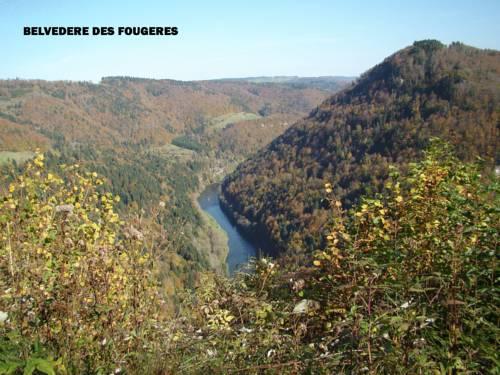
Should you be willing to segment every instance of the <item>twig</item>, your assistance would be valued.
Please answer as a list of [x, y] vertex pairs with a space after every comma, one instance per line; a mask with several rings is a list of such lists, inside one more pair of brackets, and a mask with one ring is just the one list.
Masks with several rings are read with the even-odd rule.
[[12, 277], [14, 277], [13, 259], [11, 243], [10, 227], [10, 223], [7, 223], [7, 228], [8, 242], [9, 260], [10, 272]]

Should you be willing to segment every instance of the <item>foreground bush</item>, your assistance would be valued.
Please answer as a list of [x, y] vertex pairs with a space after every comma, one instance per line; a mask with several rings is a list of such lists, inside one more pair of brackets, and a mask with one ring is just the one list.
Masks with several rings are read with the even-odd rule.
[[[497, 267], [497, 247], [499, 224], [498, 183], [495, 176], [490, 182], [479, 174], [477, 166], [463, 164], [453, 157], [445, 144], [436, 141], [424, 160], [410, 167], [410, 173], [402, 177], [395, 170], [384, 194], [374, 199], [364, 199], [361, 205], [348, 213], [343, 211], [340, 203], [332, 197], [333, 222], [327, 248], [316, 253], [309, 267], [298, 267], [261, 260], [256, 263], [255, 273], [242, 275], [231, 281], [209, 276], [194, 298], [188, 298], [188, 309], [193, 317], [190, 330], [178, 330], [180, 352], [174, 357], [179, 371], [196, 373], [206, 371], [224, 373], [235, 371], [246, 373], [398, 373], [405, 374], [498, 373], [499, 303]], [[326, 184], [327, 193], [331, 193], [332, 187]]]
[[452, 156], [447, 145], [436, 141], [421, 163], [412, 165], [409, 176], [401, 178], [395, 170], [392, 182], [386, 184], [387, 194], [379, 199], [365, 199], [350, 219], [346, 220], [340, 207], [336, 203], [336, 220], [329, 239], [330, 247], [317, 255], [316, 264], [320, 270], [319, 275], [314, 281], [314, 287], [319, 293], [314, 295], [326, 308], [321, 318], [326, 325], [332, 320], [338, 331], [337, 335], [328, 335], [328, 340], [340, 340], [335, 345], [336, 350], [345, 351], [340, 362], [348, 368], [357, 369], [360, 365], [371, 372], [410, 373], [454, 372], [481, 373], [498, 371], [498, 341], [499, 333], [497, 262], [497, 248], [499, 225], [498, 182], [486, 183], [477, 166], [462, 164]]
[[82, 172], [77, 166], [65, 168], [64, 179], [45, 170], [43, 155], [38, 155], [26, 168], [26, 172], [9, 185], [0, 202], [0, 313], [2, 340], [0, 344], [0, 374], [22, 368], [27, 371], [83, 373], [109, 373], [140, 368], [153, 361], [159, 350], [160, 338], [165, 334], [160, 323], [162, 303], [155, 280], [153, 257], [145, 250], [143, 233], [120, 220], [113, 207], [117, 198], [98, 189], [102, 183], [95, 174]]
[[[251, 273], [243, 273], [231, 280], [211, 274], [204, 275], [195, 294], [186, 290], [178, 317], [168, 321], [163, 317], [156, 266], [143, 229], [122, 222], [113, 209], [115, 197], [103, 191], [98, 176], [80, 171], [78, 167], [65, 167], [64, 179], [46, 171], [40, 154], [4, 192], [0, 204], [0, 373], [36, 373], [225, 373], [370, 373], [409, 374], [498, 373], [499, 301], [497, 269], [497, 241], [499, 229], [498, 177], [480, 176], [479, 166], [460, 163], [443, 143], [436, 142], [423, 161], [410, 166], [410, 171], [401, 176], [395, 169], [383, 195], [364, 199], [358, 208], [345, 213], [339, 201], [331, 197], [332, 225], [325, 249], [315, 252], [309, 265], [297, 266], [284, 259], [279, 261], [257, 260]], [[326, 194], [334, 189], [327, 183]]]

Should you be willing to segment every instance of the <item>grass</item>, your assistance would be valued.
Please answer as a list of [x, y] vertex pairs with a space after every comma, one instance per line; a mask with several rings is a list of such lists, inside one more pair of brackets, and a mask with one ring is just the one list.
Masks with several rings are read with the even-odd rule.
[[177, 159], [180, 161], [190, 160], [194, 156], [195, 152], [194, 151], [171, 144], [166, 144], [160, 147], [156, 147], [149, 149], [149, 152], [153, 152], [157, 154], [165, 157], [169, 159]]
[[193, 245], [204, 253], [208, 260], [211, 268], [224, 274], [226, 274], [227, 270], [226, 259], [229, 253], [228, 242], [228, 238], [226, 233], [213, 218], [199, 207], [199, 212], [203, 219], [203, 223], [198, 230], [197, 235], [193, 240]]
[[222, 130], [231, 123], [235, 123], [243, 121], [260, 119], [262, 117], [254, 113], [244, 112], [240, 112], [236, 113], [231, 113], [216, 117], [210, 120], [209, 125], [210, 130]]
[[22, 151], [18, 152], [10, 151], [0, 151], [0, 164], [4, 164], [10, 161], [15, 161], [18, 163], [22, 163], [32, 158], [36, 154], [30, 151]]
[[213, 217], [201, 208], [197, 199], [198, 193], [204, 189], [200, 189], [198, 192], [191, 195], [193, 205], [198, 211], [202, 219], [202, 223], [193, 239], [193, 245], [203, 253], [204, 253], [208, 260], [211, 268], [223, 274], [227, 274], [227, 266], [226, 262], [229, 251], [227, 233], [224, 231]]

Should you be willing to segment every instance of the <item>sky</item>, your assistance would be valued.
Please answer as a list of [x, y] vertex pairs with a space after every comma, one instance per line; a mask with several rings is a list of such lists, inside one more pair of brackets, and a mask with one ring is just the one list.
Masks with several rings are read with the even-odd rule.
[[[456, 41], [481, 48], [500, 49], [500, 0], [377, 0], [344, 0], [162, 0], [155, 1], [97, 0], [0, 0], [0, 78], [98, 81], [105, 76], [128, 76], [185, 80], [282, 75], [315, 76], [331, 75], [354, 76], [359, 75], [394, 52], [420, 39], [437, 39], [447, 44]], [[79, 36], [67, 37], [23, 35], [23, 26], [178, 26], [178, 36]]]

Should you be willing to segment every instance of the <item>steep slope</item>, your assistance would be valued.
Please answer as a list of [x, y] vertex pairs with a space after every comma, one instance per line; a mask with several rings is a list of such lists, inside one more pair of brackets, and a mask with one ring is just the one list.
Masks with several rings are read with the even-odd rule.
[[500, 105], [500, 55], [499, 51], [479, 50], [456, 42], [447, 47], [436, 41], [429, 40], [419, 42], [394, 54], [363, 75], [354, 86], [339, 93], [326, 100], [306, 118], [293, 126], [254, 157], [242, 164], [223, 182], [222, 201], [226, 210], [248, 234], [261, 238], [264, 247], [272, 251], [287, 251], [292, 254], [316, 248], [322, 240], [318, 234], [328, 217], [321, 197], [324, 183], [331, 183], [334, 194], [349, 206], [363, 193], [371, 194], [382, 188], [390, 164], [404, 164], [419, 158], [430, 137], [439, 136], [456, 146], [458, 156], [467, 161], [480, 155], [492, 163], [499, 159], [498, 136]]

